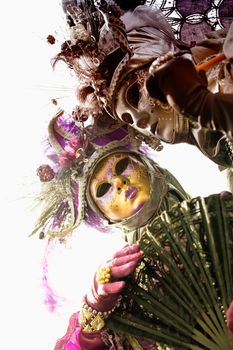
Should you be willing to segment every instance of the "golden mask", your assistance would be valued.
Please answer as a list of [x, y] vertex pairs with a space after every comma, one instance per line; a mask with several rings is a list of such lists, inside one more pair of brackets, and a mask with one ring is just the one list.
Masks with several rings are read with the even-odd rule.
[[130, 153], [123, 153], [118, 152], [110, 155], [101, 160], [96, 167], [90, 181], [90, 192], [92, 199], [102, 213], [109, 219], [114, 221], [118, 221], [131, 216], [138, 212], [149, 199], [150, 195], [150, 180], [145, 165], [134, 155]]

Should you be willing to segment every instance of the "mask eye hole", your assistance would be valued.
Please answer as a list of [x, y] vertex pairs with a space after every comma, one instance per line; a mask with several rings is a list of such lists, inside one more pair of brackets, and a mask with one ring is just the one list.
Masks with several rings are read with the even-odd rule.
[[106, 182], [101, 184], [100, 184], [97, 189], [96, 193], [96, 197], [98, 198], [104, 196], [109, 190], [111, 186], [111, 184]]
[[136, 108], [137, 108], [139, 103], [140, 97], [139, 86], [138, 88], [137, 84], [134, 84], [128, 89], [127, 94], [127, 98], [128, 102]]
[[124, 158], [119, 161], [117, 163], [115, 167], [116, 176], [117, 175], [121, 175], [126, 169], [129, 163], [129, 159], [128, 158]]

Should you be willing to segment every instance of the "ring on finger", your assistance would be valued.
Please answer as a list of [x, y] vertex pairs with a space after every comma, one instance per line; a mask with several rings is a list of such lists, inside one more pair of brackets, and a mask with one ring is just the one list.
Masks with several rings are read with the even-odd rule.
[[97, 271], [96, 279], [99, 284], [102, 284], [109, 283], [111, 278], [111, 270], [110, 266], [102, 265], [104, 266], [99, 267]]

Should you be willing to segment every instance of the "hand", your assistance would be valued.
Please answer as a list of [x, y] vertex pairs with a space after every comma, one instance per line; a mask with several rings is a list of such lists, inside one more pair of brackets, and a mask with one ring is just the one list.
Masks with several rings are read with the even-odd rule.
[[[197, 89], [198, 90], [208, 92], [207, 87], [207, 80], [204, 72], [197, 73], [194, 65], [190, 59], [189, 60], [185, 54], [171, 59], [162, 65], [153, 69], [153, 62], [150, 70], [152, 74], [146, 81], [146, 87], [150, 96], [160, 100], [162, 102], [167, 102], [178, 112], [189, 113], [189, 104], [192, 100]], [[192, 113], [195, 113], [192, 109]]]
[[[111, 282], [102, 284], [97, 282], [97, 273], [95, 274], [92, 288], [86, 296], [86, 306], [91, 308], [101, 313], [107, 312], [106, 316], [114, 310], [117, 305], [117, 302], [121, 292], [125, 285], [125, 282], [120, 279], [131, 274], [135, 269], [142, 256], [139, 244], [133, 244], [125, 247], [113, 255], [112, 259], [104, 264], [104, 266], [110, 267]], [[79, 321], [82, 328], [79, 334], [78, 338], [80, 346], [88, 350], [94, 349], [102, 350], [106, 348], [101, 337], [101, 330], [105, 324], [98, 320], [97, 324], [93, 325], [93, 321], [95, 324], [94, 312], [93, 317], [88, 315], [87, 316], [81, 312], [81, 318], [79, 314]]]
[[181, 113], [193, 121], [197, 122], [202, 126], [209, 129], [220, 130], [232, 134], [233, 128], [233, 120], [232, 116], [233, 104], [233, 94], [228, 93], [213, 93], [207, 89], [207, 82], [205, 74], [203, 71], [197, 72], [192, 62], [183, 56], [179, 56], [172, 59], [162, 66], [155, 69], [151, 69], [153, 75], [150, 76], [146, 82], [146, 87], [150, 96], [160, 99], [162, 95], [177, 113]]
[[88, 304], [94, 309], [102, 312], [111, 310], [115, 305], [119, 296], [125, 285], [125, 281], [122, 280], [122, 278], [126, 277], [133, 273], [138, 264], [142, 257], [142, 254], [140, 250], [140, 246], [137, 244], [134, 244], [127, 246], [115, 253], [110, 261], [106, 262], [105, 266], [110, 267], [111, 281], [107, 283], [102, 284], [98, 283], [96, 278], [97, 274], [95, 274], [93, 284], [91, 290], [87, 293], [86, 300]]

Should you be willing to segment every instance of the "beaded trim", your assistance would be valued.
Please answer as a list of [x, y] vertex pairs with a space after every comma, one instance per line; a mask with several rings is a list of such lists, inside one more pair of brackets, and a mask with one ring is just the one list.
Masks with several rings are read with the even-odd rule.
[[159, 57], [153, 61], [149, 69], [149, 73], [153, 76], [159, 67], [161, 66], [173, 58], [174, 54], [171, 52], [169, 52], [164, 55]]
[[226, 140], [226, 146], [229, 157], [231, 160], [233, 165], [233, 139], [231, 139], [227, 137]]
[[85, 332], [90, 333], [94, 332], [99, 331], [105, 326], [105, 322], [104, 320], [109, 317], [109, 315], [113, 313], [120, 305], [121, 300], [123, 296], [120, 295], [117, 300], [115, 305], [111, 310], [103, 312], [99, 311], [96, 310], [87, 304], [85, 297], [84, 297], [81, 310], [79, 316], [79, 321], [80, 325]]

